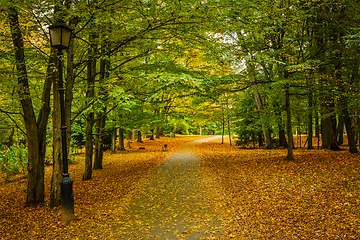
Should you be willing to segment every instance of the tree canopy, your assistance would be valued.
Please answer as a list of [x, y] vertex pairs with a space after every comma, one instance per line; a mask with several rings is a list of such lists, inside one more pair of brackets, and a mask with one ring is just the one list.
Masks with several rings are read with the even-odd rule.
[[[318, 136], [321, 127], [322, 147], [337, 150], [341, 148], [341, 138], [345, 126], [350, 152], [356, 153], [360, 137], [359, 64], [359, 4], [356, 0], [320, 1], [263, 1], [249, 0], [243, 1], [223, 0], [194, 1], [152, 0], [102, 0], [70, 1], [27, 0], [23, 1], [0, 1], [1, 26], [0, 31], [0, 132], [3, 146], [28, 141], [28, 165], [29, 176], [27, 207], [43, 202], [43, 167], [47, 145], [54, 145], [54, 150], [62, 147], [55, 144], [60, 134], [53, 129], [57, 128], [58, 112], [56, 87], [58, 76], [56, 51], [50, 47], [48, 25], [59, 19], [63, 20], [74, 30], [71, 45], [64, 56], [66, 83], [66, 121], [71, 144], [85, 145], [87, 149], [84, 180], [90, 179], [93, 159], [93, 146], [101, 146], [104, 141], [104, 133], [118, 128], [153, 135], [155, 130], [162, 128], [164, 133], [199, 134], [202, 130], [222, 134], [236, 135], [238, 144], [255, 147], [257, 142], [260, 147], [270, 148], [278, 146], [288, 147], [288, 159], [293, 160], [292, 150], [294, 146], [292, 139], [293, 133], [306, 133], [308, 148], [312, 149], [313, 131]], [[101, 155], [95, 154], [95, 166], [101, 168]]]

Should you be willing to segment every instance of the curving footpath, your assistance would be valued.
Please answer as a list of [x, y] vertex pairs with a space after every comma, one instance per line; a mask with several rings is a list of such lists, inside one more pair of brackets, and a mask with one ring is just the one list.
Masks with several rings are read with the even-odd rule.
[[221, 219], [221, 215], [217, 206], [214, 197], [209, 195], [210, 188], [202, 176], [201, 172], [200, 161], [192, 152], [192, 145], [211, 140], [214, 138], [207, 138], [184, 145], [180, 150], [171, 155], [161, 167], [144, 182], [142, 187], [136, 189], [128, 203], [123, 206], [113, 221], [116, 221], [116, 225], [112, 230], [113, 237], [120, 239], [226, 239], [227, 234]]

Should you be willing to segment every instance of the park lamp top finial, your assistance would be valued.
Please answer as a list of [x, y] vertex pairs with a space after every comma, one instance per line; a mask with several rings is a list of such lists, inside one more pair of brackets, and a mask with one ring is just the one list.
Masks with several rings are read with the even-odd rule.
[[52, 24], [47, 28], [49, 28], [51, 45], [54, 48], [61, 50], [69, 48], [71, 37], [72, 29], [68, 26], [66, 25], [64, 21], [60, 20], [58, 20], [58, 21]]

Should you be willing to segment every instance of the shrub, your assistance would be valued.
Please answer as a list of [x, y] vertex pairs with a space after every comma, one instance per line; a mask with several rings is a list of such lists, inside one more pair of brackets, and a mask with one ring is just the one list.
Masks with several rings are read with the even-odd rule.
[[0, 152], [0, 171], [4, 173], [5, 175], [5, 181], [6, 181], [14, 174], [21, 173], [19, 172], [24, 171], [27, 164], [27, 154], [28, 156], [27, 148], [25, 148], [21, 146], [12, 146]]

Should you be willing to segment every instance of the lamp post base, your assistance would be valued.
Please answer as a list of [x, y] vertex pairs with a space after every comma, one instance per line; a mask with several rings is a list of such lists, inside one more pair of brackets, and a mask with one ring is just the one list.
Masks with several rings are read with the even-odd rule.
[[74, 220], [74, 197], [72, 189], [73, 181], [69, 176], [69, 173], [65, 173], [60, 181], [61, 193], [61, 218], [62, 224], [66, 224]]

